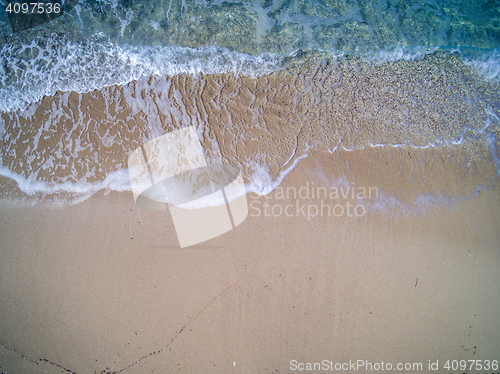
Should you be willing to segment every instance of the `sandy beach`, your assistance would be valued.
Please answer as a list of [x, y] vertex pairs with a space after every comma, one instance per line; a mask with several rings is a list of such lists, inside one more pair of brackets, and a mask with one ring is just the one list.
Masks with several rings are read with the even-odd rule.
[[29, 4], [3, 0], [0, 9], [0, 374], [303, 373], [500, 374], [500, 15], [498, 1], [448, 0], [320, 0], [316, 1], [240, 0], [71, 0]]
[[[288, 201], [278, 189], [266, 196], [248, 195], [249, 215], [240, 226], [223, 235], [196, 246], [180, 249], [169, 213], [138, 210], [130, 193], [100, 194], [76, 205], [36, 204], [2, 201], [1, 215], [0, 310], [0, 370], [9, 373], [118, 373], [147, 373], [151, 372], [214, 373], [311, 372], [305, 364], [328, 363], [330, 372], [355, 372], [351, 369], [336, 371], [334, 367], [352, 361], [375, 364], [391, 363], [394, 372], [442, 373], [447, 360], [498, 360], [500, 260], [498, 224], [500, 217], [499, 191], [497, 187], [481, 190], [474, 198], [455, 201], [454, 206], [435, 204], [426, 210], [418, 210], [415, 201], [408, 209], [419, 214], [389, 214], [391, 209], [375, 209], [383, 198], [374, 196], [361, 201], [348, 197], [335, 200], [335, 204], [362, 204], [367, 214], [308, 217], [290, 208], [285, 216], [284, 207], [299, 201], [307, 210], [321, 202], [310, 193]], [[353, 178], [369, 159], [373, 160], [363, 179], [349, 179], [352, 186], [369, 187], [379, 183], [386, 196], [408, 196], [407, 191], [415, 174], [399, 174], [398, 164], [411, 162], [412, 153], [405, 150], [407, 160], [379, 150], [378, 158], [364, 151], [316, 154], [302, 161], [280, 186], [284, 192], [307, 186], [335, 186], [336, 167], [348, 161]], [[471, 181], [458, 176], [456, 166], [441, 162], [440, 180], [451, 192], [477, 188], [477, 182], [491, 183], [491, 161], [486, 160], [482, 171], [478, 168]], [[396, 370], [396, 364], [423, 364], [419, 370]], [[450, 152], [436, 152], [427, 156], [428, 166]], [[429, 370], [429, 364], [438, 361], [439, 370]], [[433, 180], [432, 168], [423, 183]], [[357, 372], [371, 372], [359, 365]], [[267, 217], [263, 206], [269, 204]]]

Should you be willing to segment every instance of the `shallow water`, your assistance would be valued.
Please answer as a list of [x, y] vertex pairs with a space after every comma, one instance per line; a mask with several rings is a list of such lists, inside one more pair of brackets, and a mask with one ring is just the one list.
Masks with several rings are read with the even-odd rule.
[[457, 146], [469, 152], [469, 158], [482, 157], [499, 170], [498, 146], [499, 120], [499, 10], [490, 3], [456, 2], [336, 1], [177, 2], [170, 1], [149, 3], [129, 1], [81, 1], [67, 14], [33, 29], [13, 33], [4, 14], [0, 54], [1, 175], [12, 180], [28, 195], [67, 193], [85, 197], [101, 189], [130, 190], [126, 158], [139, 145], [176, 128], [196, 125], [208, 158], [222, 157], [243, 171], [249, 189], [262, 194], [272, 191], [301, 159], [319, 149], [331, 152], [378, 147], [440, 148]]

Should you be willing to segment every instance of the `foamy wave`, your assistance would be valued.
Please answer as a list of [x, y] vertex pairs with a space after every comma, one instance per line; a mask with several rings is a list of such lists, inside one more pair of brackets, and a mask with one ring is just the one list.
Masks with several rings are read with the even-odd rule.
[[[256, 77], [268, 74], [283, 67], [284, 55], [265, 53], [256, 56], [215, 46], [196, 48], [173, 46], [122, 46], [112, 42], [101, 34], [96, 35], [84, 42], [74, 42], [54, 34], [46, 40], [36, 39], [25, 45], [7, 44], [0, 49], [0, 111], [7, 112], [24, 109], [31, 103], [39, 101], [45, 96], [51, 96], [59, 91], [84, 93], [115, 85], [124, 85], [145, 76], [158, 75], [174, 76], [185, 73], [193, 75], [231, 73]], [[395, 47], [385, 50], [358, 54], [365, 61], [376, 64], [419, 60], [437, 51], [439, 47]], [[466, 64], [473, 66], [484, 79], [500, 82], [500, 50], [492, 50], [477, 52], [472, 56], [455, 49], [461, 54]], [[346, 52], [331, 51], [331, 56], [337, 59], [345, 57]]]
[[486, 50], [474, 53], [472, 56], [463, 56], [464, 61], [466, 64], [475, 68], [480, 76], [487, 80], [495, 82], [500, 84], [500, 49], [493, 49], [491, 50]]
[[397, 46], [387, 50], [383, 50], [374, 52], [370, 52], [362, 54], [362, 57], [367, 61], [375, 63], [390, 63], [402, 60], [406, 61], [410, 61], [421, 60], [426, 56], [432, 54], [438, 50], [439, 46], [428, 47], [424, 46], [412, 47], [401, 46]]
[[20, 191], [29, 196], [45, 195], [70, 195], [61, 197], [61, 200], [68, 200], [73, 203], [78, 203], [87, 199], [97, 192], [102, 190], [123, 192], [124, 191], [131, 191], [131, 187], [128, 170], [122, 169], [109, 173], [103, 181], [97, 182], [89, 182], [82, 180], [77, 183], [67, 182], [62, 183], [39, 181], [34, 178], [27, 178], [12, 171], [4, 166], [0, 166], [0, 176], [8, 178], [14, 181], [17, 185]]
[[[347, 58], [340, 64], [335, 58], [330, 61], [318, 53], [309, 60], [307, 54], [296, 56], [298, 69], [258, 78], [254, 82], [231, 75], [220, 75], [227, 71], [253, 76], [271, 72], [279, 66], [280, 59], [275, 56], [250, 56], [212, 47], [194, 49], [177, 47], [145, 48], [123, 48], [109, 43], [100, 65], [113, 64], [115, 70], [109, 72], [100, 66], [87, 80], [80, 77], [86, 64], [70, 63], [56, 54], [52, 60], [63, 61], [66, 75], [54, 77], [44, 87], [39, 76], [38, 87], [55, 91], [54, 82], [74, 85], [70, 90], [80, 91], [96, 84], [98, 76], [103, 84], [140, 75], [138, 79], [117, 89], [109, 87], [96, 92], [76, 94], [67, 92], [45, 100], [43, 105], [34, 102], [23, 111], [5, 114], [0, 119], [0, 130], [4, 143], [4, 167], [0, 174], [16, 182], [20, 190], [28, 195], [71, 194], [86, 196], [101, 190], [131, 191], [125, 164], [128, 153], [139, 144], [179, 127], [195, 126], [209, 153], [223, 153], [227, 160], [235, 160], [247, 181], [246, 189], [262, 195], [272, 192], [311, 150], [327, 148], [331, 153], [338, 149], [350, 150], [378, 147], [438, 148], [482, 139], [487, 141], [498, 169], [496, 133], [492, 129], [498, 126], [497, 105], [485, 98], [490, 84], [474, 77], [474, 82], [461, 78], [472, 70], [442, 52], [420, 62], [432, 49], [401, 50], [392, 54], [377, 54], [376, 61], [418, 60], [410, 64], [372, 65], [369, 77], [358, 59]], [[34, 41], [28, 49], [8, 50], [17, 55], [28, 54], [43, 67], [42, 61], [50, 60]], [[77, 61], [86, 47], [94, 48], [95, 56], [85, 57], [93, 61], [104, 49], [91, 43], [78, 46], [69, 56]], [[445, 78], [421, 75], [433, 67], [442, 65]], [[176, 76], [181, 73], [212, 73], [204, 77]], [[70, 82], [68, 71], [80, 78]], [[56, 66], [49, 67], [43, 73], [57, 71]], [[490, 105], [486, 114], [482, 109], [485, 104]], [[350, 97], [361, 98], [352, 103]]]
[[112, 43], [101, 34], [82, 42], [73, 42], [54, 35], [46, 41], [34, 40], [28, 45], [5, 45], [0, 51], [0, 111], [6, 112], [25, 109], [29, 104], [40, 100], [45, 96], [53, 95], [58, 91], [75, 91], [80, 93], [87, 92], [113, 85], [124, 85], [143, 76], [158, 75], [166, 75], [173, 76], [184, 73], [193, 75], [230, 73], [246, 75], [253, 77], [268, 74], [276, 69], [281, 64], [281, 56], [269, 53], [254, 56], [214, 46], [191, 48], [175, 46], [152, 47], [146, 46], [139, 47], [123, 46]]

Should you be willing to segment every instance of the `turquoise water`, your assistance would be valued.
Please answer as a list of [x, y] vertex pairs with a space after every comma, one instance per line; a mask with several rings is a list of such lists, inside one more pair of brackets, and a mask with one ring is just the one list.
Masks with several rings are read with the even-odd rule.
[[500, 47], [500, 3], [496, 1], [453, 0], [443, 1], [392, 0], [352, 1], [282, 1], [226, 1], [184, 0], [148, 1], [102, 0], [98, 1], [82, 0], [67, 15], [29, 32], [22, 32], [14, 36], [8, 24], [6, 13], [2, 11], [2, 43], [7, 44], [15, 40], [30, 41], [34, 35], [54, 32], [74, 40], [83, 40], [100, 32], [114, 42], [132, 45], [201, 47], [208, 45], [214, 45], [252, 54], [267, 52], [288, 53], [298, 49], [317, 49], [341, 51], [362, 51], [385, 50], [395, 46], [433, 46], [437, 45], [454, 47], [495, 48]]
[[7, 111], [19, 109], [59, 90], [74, 90], [84, 92], [114, 84], [124, 84], [143, 75], [212, 72], [240, 72], [244, 74], [267, 74], [273, 68], [279, 67], [282, 58], [313, 50], [327, 51], [337, 54], [344, 53], [371, 54], [372, 58], [384, 60], [395, 60], [432, 51], [438, 46], [450, 49], [459, 48], [465, 59], [473, 61], [488, 79], [496, 79], [499, 73], [500, 21], [500, 1], [390, 1], [386, 0], [360, 1], [228, 1], [180, 0], [152, 1], [82, 0], [65, 15], [37, 27], [15, 33], [9, 23], [4, 1], [4, 9], [0, 10], [0, 110]]

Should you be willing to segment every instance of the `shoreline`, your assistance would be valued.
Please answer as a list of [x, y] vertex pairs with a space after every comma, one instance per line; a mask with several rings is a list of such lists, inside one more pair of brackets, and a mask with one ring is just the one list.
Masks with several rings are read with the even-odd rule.
[[[74, 185], [76, 189], [108, 187], [119, 190], [127, 187], [126, 173], [128, 155], [147, 141], [182, 127], [196, 126], [207, 160], [221, 159], [240, 169], [244, 177], [263, 192], [267, 191], [300, 160], [315, 151], [345, 153], [344, 149], [366, 149], [374, 154], [378, 153], [371, 144], [385, 144], [383, 152], [389, 152], [389, 148], [409, 143], [403, 149], [420, 154], [421, 147], [438, 152], [447, 149], [469, 159], [485, 157], [484, 153], [500, 149], [500, 125], [494, 113], [498, 106], [498, 86], [482, 79], [456, 56], [436, 52], [421, 60], [411, 62], [403, 61], [372, 66], [353, 59], [341, 61], [318, 59], [258, 78], [228, 74], [191, 76], [185, 74], [173, 77], [161, 76], [146, 77], [123, 86], [113, 86], [87, 93], [61, 92], [32, 105], [25, 111], [2, 113], [4, 124], [3, 140], [0, 151], [2, 164], [13, 172], [25, 178], [30, 176], [43, 184], [26, 181], [26, 188], [43, 193], [44, 183]], [[497, 153], [495, 161], [500, 168], [500, 158]], [[465, 149], [470, 155], [461, 155]]]

